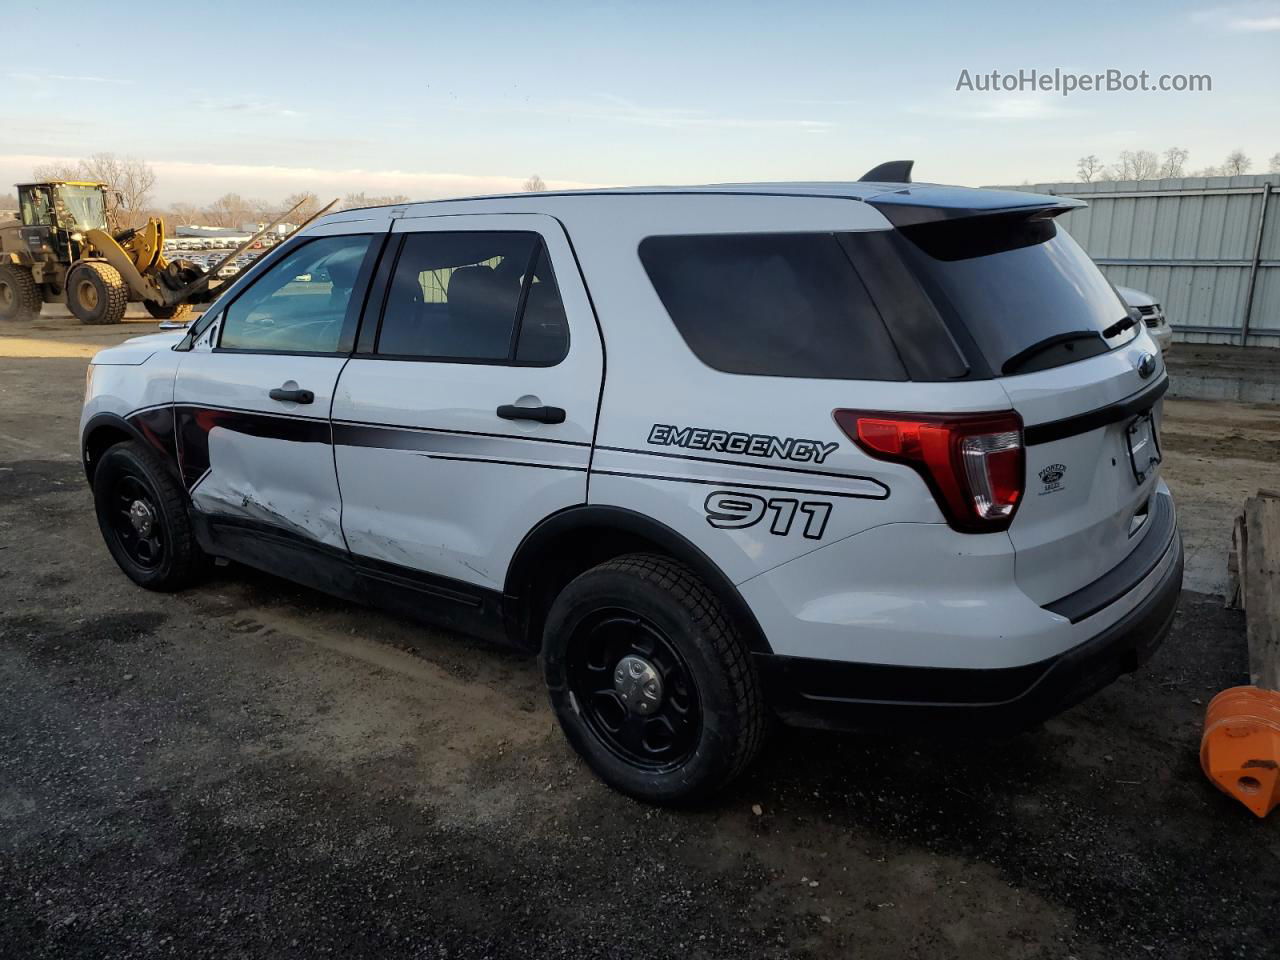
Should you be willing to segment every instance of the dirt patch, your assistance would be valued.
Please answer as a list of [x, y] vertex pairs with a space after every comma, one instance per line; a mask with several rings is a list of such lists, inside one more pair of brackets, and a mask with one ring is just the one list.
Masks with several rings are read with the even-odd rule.
[[64, 489], [78, 491], [85, 487], [85, 474], [78, 462], [54, 461], [20, 461], [0, 461], [0, 497], [7, 501], [26, 500]]
[[159, 612], [139, 612], [128, 614], [107, 614], [79, 619], [66, 623], [39, 616], [8, 617], [0, 619], [0, 645], [17, 654], [25, 656], [34, 663], [50, 667], [73, 666], [78, 670], [95, 668], [109, 655], [111, 646], [138, 644], [152, 639], [168, 618]]

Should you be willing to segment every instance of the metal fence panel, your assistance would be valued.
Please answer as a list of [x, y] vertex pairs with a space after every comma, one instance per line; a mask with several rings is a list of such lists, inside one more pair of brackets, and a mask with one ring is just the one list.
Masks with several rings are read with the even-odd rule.
[[[1202, 343], [1239, 343], [1247, 325], [1247, 344], [1280, 346], [1280, 178], [1275, 175], [1022, 185], [1000, 188], [1073, 197], [1087, 201], [1090, 206], [1064, 214], [1060, 220], [1114, 283], [1148, 291], [1164, 305], [1178, 340]], [[1254, 279], [1252, 301], [1249, 297], [1251, 275]], [[1264, 227], [1259, 239], [1260, 216]]]

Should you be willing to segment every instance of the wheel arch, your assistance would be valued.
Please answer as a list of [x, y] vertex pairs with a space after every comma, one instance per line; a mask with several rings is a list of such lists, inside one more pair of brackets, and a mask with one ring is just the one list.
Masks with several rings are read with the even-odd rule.
[[503, 613], [507, 634], [519, 646], [539, 650], [546, 613], [560, 589], [576, 576], [594, 566], [627, 553], [646, 552], [668, 556], [693, 570], [719, 597], [742, 630], [745, 643], [753, 653], [773, 653], [757, 619], [735, 585], [703, 551], [685, 536], [647, 515], [621, 507], [605, 505], [582, 505], [567, 508], [542, 520], [522, 539], [509, 565], [503, 593]]
[[113, 413], [98, 413], [87, 422], [82, 432], [81, 445], [81, 458], [88, 482], [92, 485], [96, 467], [107, 450], [121, 442], [135, 441], [160, 454], [162, 461], [173, 477], [183, 486], [177, 464], [136, 426], [124, 417]]

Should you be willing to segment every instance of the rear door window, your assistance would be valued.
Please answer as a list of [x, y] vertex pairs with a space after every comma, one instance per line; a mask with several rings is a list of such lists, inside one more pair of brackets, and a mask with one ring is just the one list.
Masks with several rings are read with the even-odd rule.
[[555, 365], [568, 351], [568, 325], [556, 282], [541, 237], [533, 232], [415, 232], [405, 236], [388, 293], [376, 347], [379, 356], [463, 362], [506, 363], [521, 365]]
[[710, 367], [729, 373], [802, 378], [888, 380], [906, 380], [907, 373], [872, 299], [834, 233], [805, 234], [745, 234], [648, 237], [641, 244], [638, 252], [650, 279], [676, 327], [694, 354]]

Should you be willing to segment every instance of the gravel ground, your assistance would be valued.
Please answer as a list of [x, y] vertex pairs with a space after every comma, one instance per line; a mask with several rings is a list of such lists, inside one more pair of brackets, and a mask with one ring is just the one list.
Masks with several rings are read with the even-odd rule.
[[[48, 318], [20, 331], [0, 328], [0, 957], [835, 957], [1271, 957], [1280, 934], [1280, 817], [1262, 823], [1208, 785], [1196, 763], [1203, 706], [1216, 690], [1244, 681], [1243, 619], [1206, 594], [1186, 593], [1171, 638], [1146, 668], [1035, 731], [1002, 741], [779, 732], [743, 783], [714, 806], [689, 812], [648, 809], [599, 786], [565, 746], [547, 707], [534, 661], [514, 653], [350, 606], [234, 566], [180, 596], [149, 595], [124, 580], [101, 545], [74, 445], [85, 354], [132, 331], [91, 329]], [[1186, 522], [1210, 551], [1222, 549], [1218, 517], [1274, 467], [1274, 408], [1178, 399], [1168, 403], [1168, 474]]]

